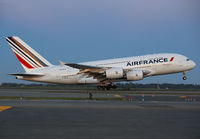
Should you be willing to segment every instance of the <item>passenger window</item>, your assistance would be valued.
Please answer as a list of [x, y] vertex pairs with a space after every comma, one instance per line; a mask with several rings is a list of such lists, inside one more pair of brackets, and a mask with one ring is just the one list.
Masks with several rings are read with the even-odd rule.
[[189, 61], [191, 59], [186, 59], [186, 61]]

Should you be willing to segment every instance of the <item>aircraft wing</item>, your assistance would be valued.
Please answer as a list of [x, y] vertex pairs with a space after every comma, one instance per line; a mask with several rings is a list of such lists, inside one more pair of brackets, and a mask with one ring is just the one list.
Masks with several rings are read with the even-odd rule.
[[103, 67], [91, 66], [87, 65], [72, 63], [65, 63], [63, 64], [73, 68], [80, 69], [80, 72], [78, 73], [90, 73], [88, 72], [93, 73], [101, 74], [105, 72], [104, 71], [107, 69], [109, 69], [109, 67], [105, 67], [107, 68]]
[[93, 78], [98, 79], [102, 81], [106, 80], [105, 71], [107, 69], [112, 68], [110, 67], [100, 67], [87, 65], [72, 63], [63, 63], [63, 64], [73, 68], [80, 69], [79, 74], [85, 73], [83, 74], [85, 74], [89, 77], [95, 77]]
[[66, 63], [64, 64], [73, 68], [82, 69], [102, 69], [102, 67], [98, 67], [94, 66], [85, 65], [73, 63]]

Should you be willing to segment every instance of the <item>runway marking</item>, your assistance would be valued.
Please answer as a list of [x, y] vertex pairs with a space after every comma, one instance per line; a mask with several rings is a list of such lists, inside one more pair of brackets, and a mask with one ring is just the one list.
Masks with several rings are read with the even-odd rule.
[[178, 96], [181, 98], [185, 98], [187, 96]]
[[12, 106], [0, 106], [0, 112], [1, 112], [8, 109], [12, 108]]
[[113, 95], [116, 97], [122, 97], [119, 95]]

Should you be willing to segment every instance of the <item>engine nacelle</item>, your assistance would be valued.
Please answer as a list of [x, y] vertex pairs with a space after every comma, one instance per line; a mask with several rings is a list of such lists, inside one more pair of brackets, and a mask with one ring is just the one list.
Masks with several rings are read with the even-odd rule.
[[111, 79], [118, 79], [123, 77], [124, 73], [123, 69], [121, 68], [112, 68], [105, 71], [106, 75], [106, 78]]
[[134, 71], [127, 72], [126, 75], [128, 81], [133, 81], [142, 80], [143, 78], [143, 71], [137, 70], [132, 70]]

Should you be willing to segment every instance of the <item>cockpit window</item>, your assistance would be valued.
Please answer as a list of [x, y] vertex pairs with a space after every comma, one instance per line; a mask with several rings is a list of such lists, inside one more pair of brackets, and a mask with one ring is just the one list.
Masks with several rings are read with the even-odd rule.
[[186, 59], [186, 61], [189, 61], [191, 59]]

